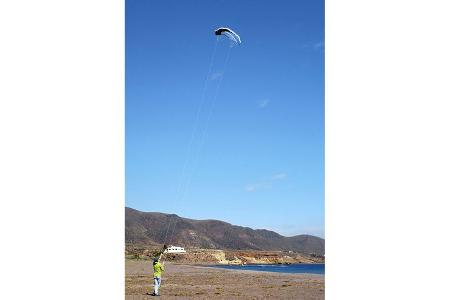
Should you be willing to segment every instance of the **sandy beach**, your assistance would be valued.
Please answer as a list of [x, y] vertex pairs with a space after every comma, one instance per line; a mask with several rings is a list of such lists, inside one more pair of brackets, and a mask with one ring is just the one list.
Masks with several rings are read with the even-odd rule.
[[[324, 275], [306, 274], [288, 274], [252, 271], [230, 270], [208, 267], [165, 263], [166, 271], [163, 275], [160, 299], [324, 299]], [[126, 287], [125, 291], [127, 300], [150, 299], [156, 298], [145, 294], [153, 291], [152, 263], [148, 260], [130, 260], [126, 259]]]

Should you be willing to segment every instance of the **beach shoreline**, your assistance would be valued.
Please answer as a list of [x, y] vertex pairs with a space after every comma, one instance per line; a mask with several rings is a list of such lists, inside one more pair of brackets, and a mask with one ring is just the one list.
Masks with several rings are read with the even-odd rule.
[[[206, 265], [194, 265], [165, 263], [166, 269], [162, 279], [161, 298], [168, 299], [315, 299], [324, 299], [324, 275], [318, 274], [306, 274], [278, 273], [261, 271], [224, 269]], [[125, 259], [125, 265], [126, 269], [125, 290], [127, 300], [150, 299], [154, 297], [145, 294], [152, 292], [153, 285], [152, 266], [151, 260], [133, 260]]]

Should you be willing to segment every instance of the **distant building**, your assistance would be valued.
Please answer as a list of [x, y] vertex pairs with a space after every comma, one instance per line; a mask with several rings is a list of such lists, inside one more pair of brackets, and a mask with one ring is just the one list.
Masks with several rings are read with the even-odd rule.
[[186, 253], [185, 249], [182, 247], [173, 246], [169, 246], [165, 251], [165, 253]]

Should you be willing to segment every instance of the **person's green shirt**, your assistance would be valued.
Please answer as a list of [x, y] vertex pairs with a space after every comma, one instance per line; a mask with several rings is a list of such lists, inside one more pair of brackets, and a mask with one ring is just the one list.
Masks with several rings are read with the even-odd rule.
[[163, 270], [164, 272], [164, 267], [159, 261], [157, 262], [153, 265], [154, 274], [153, 272], [154, 276], [155, 277], [161, 277]]

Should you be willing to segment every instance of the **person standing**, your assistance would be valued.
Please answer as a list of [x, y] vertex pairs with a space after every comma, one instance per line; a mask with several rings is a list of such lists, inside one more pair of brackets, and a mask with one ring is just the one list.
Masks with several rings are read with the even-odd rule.
[[159, 291], [161, 284], [161, 278], [162, 274], [164, 271], [164, 263], [163, 265], [160, 261], [160, 257], [156, 257], [153, 261], [153, 265], [154, 285], [154, 293], [151, 295], [156, 296], [160, 296]]

